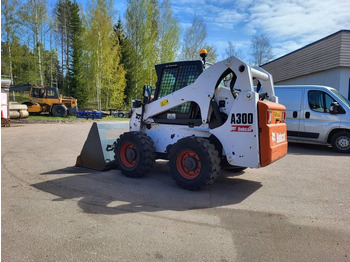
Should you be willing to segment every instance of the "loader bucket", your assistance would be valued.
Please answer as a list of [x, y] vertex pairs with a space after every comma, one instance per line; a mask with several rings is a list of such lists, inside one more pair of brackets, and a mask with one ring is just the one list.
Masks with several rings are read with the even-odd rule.
[[80, 154], [77, 158], [76, 162], [76, 166], [98, 170], [105, 170], [112, 169], [116, 168], [116, 163], [114, 157], [113, 144], [116, 140], [119, 135], [114, 133], [117, 133], [119, 129], [126, 127], [126, 123], [98, 123], [94, 122], [91, 128], [87, 138]]

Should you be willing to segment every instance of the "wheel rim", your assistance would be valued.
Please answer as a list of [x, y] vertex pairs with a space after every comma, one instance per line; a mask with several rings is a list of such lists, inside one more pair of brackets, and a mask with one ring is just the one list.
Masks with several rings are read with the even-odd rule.
[[342, 136], [337, 139], [337, 144], [338, 148], [342, 150], [346, 150], [350, 149], [350, 138], [346, 136]]
[[176, 161], [178, 172], [179, 170], [180, 175], [187, 179], [192, 179], [196, 178], [199, 174], [201, 169], [201, 162], [198, 156], [194, 151], [190, 150], [183, 150], [177, 157], [177, 161]]
[[124, 166], [128, 168], [131, 168], [135, 166], [137, 162], [137, 155], [138, 157], [137, 151], [135, 145], [130, 142], [126, 142], [128, 143], [123, 144], [120, 151], [120, 155], [121, 161]]

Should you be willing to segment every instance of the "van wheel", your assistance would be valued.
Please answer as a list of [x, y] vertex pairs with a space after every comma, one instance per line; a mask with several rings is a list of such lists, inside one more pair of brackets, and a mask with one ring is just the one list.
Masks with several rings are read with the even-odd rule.
[[342, 131], [335, 134], [333, 136], [331, 140], [331, 144], [333, 149], [337, 152], [344, 153], [350, 153], [350, 133], [346, 131]]

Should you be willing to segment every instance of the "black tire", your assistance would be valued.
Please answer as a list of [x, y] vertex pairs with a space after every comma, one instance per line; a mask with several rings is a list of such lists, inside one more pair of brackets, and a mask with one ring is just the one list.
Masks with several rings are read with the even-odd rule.
[[220, 172], [220, 161], [219, 154], [214, 145], [210, 143], [208, 139], [197, 137], [187, 137], [180, 140], [171, 147], [169, 151], [169, 163], [172, 175], [173, 178], [180, 187], [191, 190], [198, 190], [211, 185], [218, 176]]
[[118, 167], [125, 176], [136, 178], [145, 176], [152, 168], [154, 164], [156, 154], [152, 139], [145, 134], [146, 133], [132, 131], [134, 132], [127, 132], [123, 134], [117, 139], [117, 143], [114, 150], [115, 155], [115, 159]]
[[124, 113], [118, 113], [118, 117], [120, 118], [124, 118]]
[[52, 112], [53, 116], [58, 117], [66, 117], [68, 113], [68, 110], [66, 106], [64, 105], [54, 105], [52, 109]]
[[350, 153], [350, 132], [345, 131], [341, 131], [333, 135], [331, 140], [331, 144], [334, 151], [342, 153]]

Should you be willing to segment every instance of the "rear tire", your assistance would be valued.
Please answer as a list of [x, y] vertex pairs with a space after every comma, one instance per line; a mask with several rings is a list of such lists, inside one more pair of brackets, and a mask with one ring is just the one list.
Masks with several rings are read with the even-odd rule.
[[220, 172], [220, 161], [219, 154], [214, 145], [210, 143], [208, 139], [197, 137], [187, 137], [180, 140], [170, 148], [169, 157], [169, 163], [172, 175], [173, 178], [180, 187], [191, 190], [198, 190], [211, 185], [218, 176]]
[[58, 117], [66, 117], [68, 113], [68, 110], [66, 106], [64, 105], [54, 105], [52, 109], [52, 112], [53, 116]]
[[331, 143], [333, 150], [337, 151], [335, 152], [346, 153], [350, 153], [350, 132], [345, 131], [341, 131], [333, 135], [332, 140], [331, 138]]
[[145, 176], [152, 168], [154, 164], [156, 155], [152, 140], [145, 133], [132, 131], [134, 132], [127, 132], [123, 134], [117, 139], [117, 143], [115, 149], [114, 148], [115, 157], [118, 167], [125, 176], [136, 178]]

